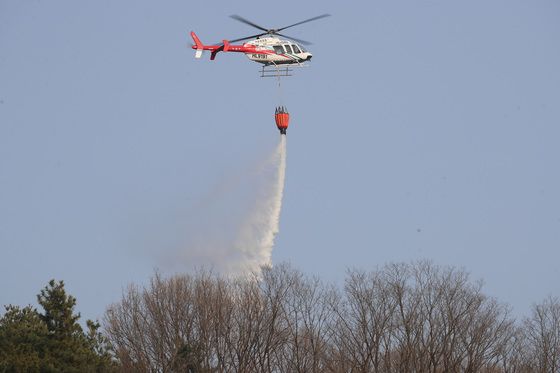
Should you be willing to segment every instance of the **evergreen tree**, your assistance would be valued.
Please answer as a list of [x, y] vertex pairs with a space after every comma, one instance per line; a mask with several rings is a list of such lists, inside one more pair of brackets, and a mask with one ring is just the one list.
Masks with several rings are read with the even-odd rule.
[[17, 372], [38, 372], [45, 369], [45, 363], [48, 359], [48, 330], [37, 310], [28, 306], [22, 309], [16, 306], [9, 305], [5, 307], [6, 311], [4, 315], [0, 320], [0, 372], [16, 371]]
[[76, 302], [76, 298], [66, 294], [63, 281], [58, 282], [51, 280], [48, 286], [44, 288], [38, 296], [38, 303], [44, 308], [44, 314], [40, 316], [48, 330], [49, 342], [49, 350], [53, 353], [52, 368], [59, 371], [70, 371], [74, 369], [83, 369], [93, 357], [92, 351], [88, 351], [88, 345], [82, 329], [77, 322], [81, 315], [73, 313]]
[[75, 313], [76, 299], [65, 291], [63, 281], [51, 280], [47, 286], [41, 291], [37, 298], [44, 311], [42, 314], [30, 306], [21, 309], [15, 306], [7, 306], [5, 315], [0, 319], [0, 372], [102, 372], [114, 370], [115, 367], [107, 340], [99, 331], [99, 323], [87, 320], [88, 333], [84, 332], [78, 321], [80, 317], [80, 313]]
[[89, 320], [87, 322], [90, 335], [86, 335], [78, 322], [80, 314], [75, 312], [76, 298], [66, 293], [63, 281], [51, 280], [38, 296], [38, 303], [44, 308], [44, 314], [40, 316], [47, 328], [49, 335], [49, 350], [52, 357], [50, 367], [57, 371], [91, 371], [104, 369], [106, 363], [110, 363], [110, 354], [102, 347], [103, 341], [98, 332], [99, 325]]

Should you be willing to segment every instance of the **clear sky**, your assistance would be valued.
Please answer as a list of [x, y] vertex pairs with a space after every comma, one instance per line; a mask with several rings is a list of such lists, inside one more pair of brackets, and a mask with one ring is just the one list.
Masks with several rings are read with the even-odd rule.
[[[234, 207], [238, 197], [225, 188], [275, 148], [279, 136], [272, 117], [279, 98], [275, 81], [258, 77], [259, 66], [240, 54], [220, 54], [215, 61], [195, 60], [188, 32], [194, 29], [205, 43], [255, 34], [255, 30], [228, 17], [236, 13], [266, 27], [280, 27], [327, 12], [333, 16], [286, 31], [288, 35], [312, 41], [312, 64], [283, 82], [284, 103], [291, 112], [284, 205], [272, 261], [290, 261], [296, 267], [330, 281], [342, 281], [346, 267], [373, 269], [388, 262], [426, 259], [463, 268], [486, 283], [484, 292], [512, 305], [516, 314], [526, 314], [531, 304], [560, 291], [560, 2], [553, 0], [417, 0], [282, 2], [242, 1], [32, 1], [0, 0], [0, 289], [0, 304], [29, 304], [50, 278], [65, 280], [84, 317], [98, 319], [129, 283], [145, 283], [157, 268], [169, 273], [158, 254], [178, 245], [187, 248], [194, 221], [204, 231], [226, 230], [243, 211], [216, 206], [216, 193]], [[174, 272], [190, 271], [194, 263], [175, 263]]]

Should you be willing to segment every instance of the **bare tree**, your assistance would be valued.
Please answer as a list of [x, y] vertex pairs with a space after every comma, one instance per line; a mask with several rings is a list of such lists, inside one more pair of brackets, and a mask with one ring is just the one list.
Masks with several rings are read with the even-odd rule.
[[157, 272], [150, 284], [150, 288], [141, 290], [135, 286], [130, 286], [124, 294], [120, 303], [110, 306], [105, 316], [105, 328], [113, 344], [116, 348], [116, 353], [125, 371], [170, 371], [178, 353], [183, 350], [183, 355], [190, 354], [196, 349], [196, 342], [193, 335], [195, 317], [193, 306], [193, 287], [192, 278], [187, 276], [163, 280]]
[[333, 338], [335, 354], [338, 358], [338, 367], [345, 370], [365, 372], [377, 372], [387, 370], [386, 358], [391, 348], [387, 338], [392, 333], [392, 317], [397, 308], [395, 298], [391, 296], [386, 277], [383, 273], [367, 273], [359, 271], [350, 271], [344, 288], [345, 292], [344, 300], [333, 307], [337, 315]]
[[332, 301], [336, 295], [332, 287], [326, 287], [316, 278], [306, 278], [299, 272], [289, 269], [284, 274], [290, 278], [291, 285], [288, 289], [283, 307], [283, 315], [287, 333], [285, 342], [278, 352], [279, 371], [300, 372], [323, 372], [326, 368], [326, 357], [328, 345], [328, 332], [333, 313], [331, 307]]
[[532, 355], [532, 365], [540, 372], [560, 372], [560, 299], [553, 297], [549, 297], [540, 304], [533, 306], [532, 315], [524, 321], [526, 336], [529, 342], [530, 357]]
[[333, 348], [338, 364], [336, 371], [381, 372], [397, 371], [438, 372], [493, 370], [499, 364], [500, 354], [511, 335], [513, 321], [508, 317], [508, 308], [481, 294], [481, 283], [471, 284], [467, 273], [453, 268], [441, 268], [429, 262], [418, 262], [411, 264], [396, 264], [387, 266], [379, 271], [369, 273], [350, 271], [346, 282], [344, 297], [335, 309], [338, 316], [334, 327]]

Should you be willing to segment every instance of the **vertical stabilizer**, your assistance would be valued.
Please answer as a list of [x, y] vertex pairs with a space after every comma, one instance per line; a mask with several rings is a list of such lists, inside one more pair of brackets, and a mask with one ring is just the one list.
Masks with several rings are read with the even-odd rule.
[[204, 46], [203, 44], [195, 33], [191, 31], [191, 36], [195, 44], [195, 45], [192, 47], [196, 49], [195, 56], [198, 60], [200, 57], [201, 59], [204, 48]]

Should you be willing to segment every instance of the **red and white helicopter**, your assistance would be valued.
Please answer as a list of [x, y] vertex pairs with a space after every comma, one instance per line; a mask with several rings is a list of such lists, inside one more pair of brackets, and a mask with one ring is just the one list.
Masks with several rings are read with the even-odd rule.
[[[196, 50], [195, 54], [195, 58], [201, 58], [203, 51], [211, 51], [210, 59], [214, 60], [218, 52], [233, 52], [244, 53], [251, 60], [263, 64], [263, 72], [265, 66], [289, 65], [290, 66], [302, 66], [304, 62], [308, 61], [312, 58], [312, 54], [307, 51], [302, 45], [308, 45], [312, 43], [280, 34], [281, 31], [291, 27], [330, 16], [329, 14], [324, 14], [294, 24], [276, 29], [268, 29], [258, 25], [238, 15], [232, 15], [231, 18], [252, 26], [264, 32], [254, 35], [233, 40], [223, 40], [223, 43], [218, 45], [204, 45], [195, 33], [191, 31], [191, 35], [194, 41], [192, 48]], [[233, 43], [246, 40], [254, 38], [241, 45], [234, 45]], [[277, 36], [288, 38], [289, 40], [280, 39]]]

